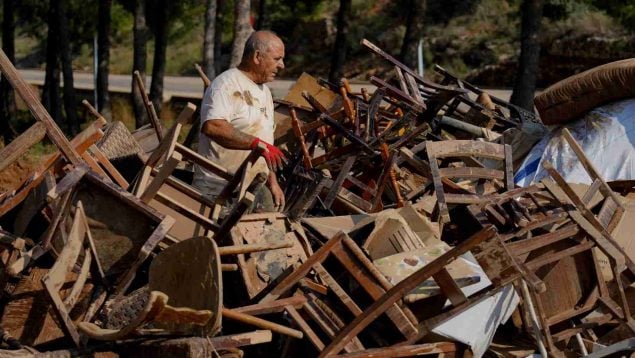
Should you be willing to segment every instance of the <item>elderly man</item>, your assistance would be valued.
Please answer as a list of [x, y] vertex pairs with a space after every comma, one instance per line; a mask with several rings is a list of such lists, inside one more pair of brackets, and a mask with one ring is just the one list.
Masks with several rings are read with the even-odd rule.
[[[260, 143], [267, 148], [262, 154], [270, 169], [266, 188], [256, 195], [256, 211], [270, 211], [281, 210], [284, 206], [284, 195], [278, 183], [275, 172], [282, 166], [286, 159], [280, 150], [272, 145], [274, 138], [274, 112], [272, 95], [265, 83], [273, 81], [279, 70], [284, 69], [284, 44], [272, 31], [257, 31], [252, 34], [246, 42], [241, 62], [238, 67], [227, 70], [215, 78], [204, 94], [201, 110], [201, 130], [199, 138], [199, 153], [205, 156], [213, 162], [234, 173], [252, 150]], [[194, 179], [194, 186], [200, 189], [203, 194], [213, 200], [226, 184], [225, 180], [202, 168], [197, 167]]]

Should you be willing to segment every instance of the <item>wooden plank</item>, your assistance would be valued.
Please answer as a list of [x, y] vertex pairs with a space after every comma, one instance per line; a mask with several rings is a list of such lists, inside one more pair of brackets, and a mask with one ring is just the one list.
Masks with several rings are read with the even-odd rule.
[[453, 157], [471, 157], [486, 158], [500, 160], [505, 160], [505, 146], [499, 144], [476, 141], [468, 140], [453, 140], [447, 141], [434, 142], [430, 141], [426, 142], [426, 147], [429, 158], [431, 156], [436, 158]]
[[421, 103], [425, 103], [420, 91], [419, 87], [414, 77], [408, 73], [405, 73], [404, 76], [406, 80], [410, 90], [411, 95], [413, 95], [416, 100]]
[[3, 77], [7, 79], [13, 88], [23, 100], [35, 118], [44, 124], [49, 139], [53, 142], [68, 161], [75, 165], [81, 164], [81, 160], [79, 155], [74, 149], [71, 144], [43, 106], [38, 97], [33, 91], [29, 85], [24, 81], [6, 55], [4, 51], [0, 50], [0, 72], [2, 72]]
[[197, 164], [219, 176], [224, 179], [229, 181], [233, 178], [233, 174], [229, 172], [226, 168], [223, 168], [212, 162], [198, 153], [186, 147], [179, 143], [176, 143], [175, 148], [178, 152], [182, 154], [184, 159], [191, 161], [196, 164]]
[[223, 246], [219, 246], [219, 255], [223, 256], [226, 255], [230, 255], [243, 254], [263, 251], [279, 249], [292, 247], [295, 243], [295, 240], [291, 239], [286, 239], [275, 242], [264, 242], [252, 244], [239, 245]]
[[599, 188], [602, 184], [602, 181], [598, 178], [596, 178], [591, 185], [584, 194], [582, 198], [581, 199], [587, 208], [592, 209], [588, 207], [588, 205], [591, 201], [597, 192]]
[[340, 169], [340, 171], [336, 179], [330, 187], [329, 192], [324, 201], [324, 208], [330, 208], [338, 194], [344, 181], [347, 177], [350, 171], [356, 160], [357, 156], [353, 155], [348, 157]]
[[237, 321], [261, 328], [266, 329], [295, 338], [300, 339], [304, 338], [302, 332], [279, 324], [269, 321], [250, 315], [232, 310], [231, 309], [223, 308], [222, 311], [223, 318], [225, 318]]
[[466, 296], [463, 293], [458, 285], [451, 276], [447, 270], [448, 269], [443, 268], [433, 275], [432, 276], [444, 295], [445, 295], [455, 307], [466, 302], [467, 300]]
[[95, 159], [89, 152], [85, 152], [81, 154], [81, 156], [85, 163], [89, 166], [91, 170], [101, 176], [104, 180], [112, 182], [112, 180]]
[[163, 204], [189, 219], [196, 222], [206, 229], [215, 232], [219, 232], [219, 227], [217, 223], [211, 220], [205, 216], [196, 211], [189, 208], [166, 195], [160, 192], [158, 192], [154, 198], [157, 201]]
[[506, 176], [504, 171], [492, 169], [485, 168], [469, 167], [450, 167], [446, 168], [441, 168], [439, 171], [440, 176], [444, 178], [464, 178], [477, 179], [481, 178], [486, 179], [491, 179], [504, 180]]
[[[49, 297], [53, 303], [54, 310], [59, 319], [62, 323], [61, 327], [79, 347], [80, 339], [79, 334], [70, 316], [69, 311], [73, 305], [67, 305], [60, 296], [59, 292], [66, 280], [67, 275], [75, 265], [80, 253], [85, 236], [87, 227], [83, 213], [83, 207], [81, 201], [77, 201], [77, 207], [76, 214], [68, 236], [68, 240], [51, 269], [42, 279], [43, 284]], [[79, 296], [86, 280], [88, 273], [86, 269], [91, 264], [85, 260], [83, 264], [89, 264], [80, 271], [80, 275], [74, 284], [68, 299], [71, 304]], [[86, 250], [85, 257], [90, 259], [90, 254]]]
[[144, 102], [148, 116], [157, 136], [158, 140], [161, 141], [164, 137], [163, 132], [163, 128], [160, 121], [153, 104], [148, 97], [142, 77], [140, 75], [139, 71], [134, 71], [133, 74], [140, 93]]
[[237, 307], [239, 308], [233, 308], [234, 311], [251, 315], [261, 315], [266, 314], [277, 313], [281, 312], [285, 310], [289, 307], [301, 308], [307, 301], [306, 296], [299, 294], [286, 298], [284, 298], [265, 303], [259, 303], [247, 306]]
[[512, 242], [506, 244], [507, 248], [517, 256], [519, 256], [561, 240], [575, 236], [579, 231], [579, 227], [576, 225], [570, 225], [560, 230], [533, 237], [528, 240], [523, 240]]
[[400, 87], [403, 92], [408, 95], [410, 95], [410, 92], [406, 83], [406, 81], [403, 73], [399, 66], [394, 66], [394, 70]]
[[46, 134], [46, 128], [42, 122], [36, 122], [23, 133], [5, 146], [0, 152], [0, 171], [2, 171], [18, 159], [34, 145], [42, 140]]
[[436, 355], [439, 357], [444, 357], [447, 353], [450, 358], [457, 349], [457, 344], [452, 342], [437, 342], [433, 343], [427, 343], [412, 345], [386, 347], [382, 348], [372, 348], [361, 351], [342, 354], [332, 357], [351, 358], [393, 358], [432, 355]]
[[304, 333], [312, 344], [319, 350], [322, 350], [325, 346], [323, 342], [319, 338], [316, 334], [307, 323], [301, 316], [294, 306], [289, 305], [284, 308], [287, 312]]
[[127, 189], [129, 184], [119, 171], [114, 167], [110, 161], [106, 156], [97, 146], [94, 145], [89, 148], [90, 153], [94, 156], [97, 161], [105, 170], [110, 177], [120, 186], [124, 189]]
[[181, 154], [177, 153], [172, 153], [164, 163], [158, 173], [146, 187], [143, 193], [140, 197], [141, 201], [147, 204], [152, 200], [159, 191], [166, 179], [170, 176], [182, 159]]
[[595, 246], [593, 242], [587, 241], [575, 246], [552, 254], [547, 256], [540, 257], [524, 264], [529, 269], [534, 271], [541, 267], [560, 260], [566, 257], [572, 256], [591, 249]]
[[321, 263], [319, 263], [314, 266], [315, 270], [321, 278], [329, 288], [346, 308], [355, 316], [362, 314], [362, 310], [357, 304], [350, 296], [332, 276], [329, 272], [325, 270]]
[[146, 339], [142, 341], [136, 340], [117, 342], [117, 355], [124, 357], [157, 357], [168, 354], [180, 357], [198, 357], [213, 356], [211, 352], [218, 352], [225, 350], [271, 342], [273, 336], [271, 331], [267, 330], [258, 330], [250, 332], [211, 337], [198, 337]]

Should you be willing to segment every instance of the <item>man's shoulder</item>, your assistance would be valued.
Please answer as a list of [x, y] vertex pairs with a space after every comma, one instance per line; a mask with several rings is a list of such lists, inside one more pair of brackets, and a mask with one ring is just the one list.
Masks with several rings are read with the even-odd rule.
[[212, 82], [211, 85], [213, 87], [221, 87], [229, 83], [236, 83], [239, 73], [237, 68], [232, 68], [223, 72], [217, 76], [215, 78]]

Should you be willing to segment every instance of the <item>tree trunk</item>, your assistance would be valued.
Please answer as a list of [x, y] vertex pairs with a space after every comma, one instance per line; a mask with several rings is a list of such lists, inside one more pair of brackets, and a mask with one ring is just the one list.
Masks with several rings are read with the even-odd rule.
[[[138, 71], [145, 84], [147, 54], [148, 28], [146, 22], [146, 15], [145, 10], [146, 0], [135, 0], [134, 8], [133, 41], [133, 68], [131, 72]], [[149, 122], [146, 111], [143, 99], [140, 92], [133, 74], [132, 79], [132, 94], [133, 108], [135, 116], [135, 127], [139, 128]]]
[[[16, 108], [14, 92], [8, 81], [3, 76], [0, 80], [0, 130], [6, 146], [17, 134], [10, 125], [10, 121], [14, 120], [16, 115]], [[3, 0], [2, 44], [2, 48], [9, 60], [15, 64], [15, 45], [14, 34], [15, 36], [14, 0]]]
[[409, 67], [414, 69], [417, 68], [417, 50], [418, 44], [423, 35], [426, 4], [426, 0], [410, 0], [407, 7], [406, 29], [400, 53], [400, 58], [403, 63]]
[[166, 62], [166, 56], [168, 29], [168, 9], [169, 1], [165, 0], [158, 0], [158, 10], [155, 29], [155, 41], [153, 65], [151, 86], [150, 91], [150, 99], [155, 107], [157, 115], [160, 116], [163, 99], [163, 94], [164, 78]]
[[219, 74], [223, 71], [222, 50], [222, 36], [224, 24], [224, 13], [226, 5], [226, 0], [217, 0], [216, 25], [217, 31], [215, 31], [214, 42], [214, 65], [215, 73]]
[[46, 53], [46, 68], [45, 81], [43, 91], [43, 104], [53, 119], [57, 122], [60, 127], [64, 127], [61, 122], [60, 89], [60, 75], [58, 59], [59, 47], [59, 22], [57, 21], [59, 14], [55, 11], [58, 8], [57, 3], [61, 0], [50, 0], [48, 11], [48, 27]]
[[256, 30], [261, 30], [265, 27], [266, 15], [266, 0], [259, 0], [258, 9], [258, 18], [256, 26]]
[[108, 88], [109, 64], [109, 57], [110, 43], [109, 38], [111, 23], [111, 10], [112, 0], [99, 0], [98, 27], [98, 60], [97, 83], [97, 93], [98, 107], [101, 113], [106, 119], [111, 120], [111, 106]]
[[522, 17], [521, 26], [521, 48], [518, 67], [514, 87], [510, 101], [512, 103], [533, 113], [533, 101], [538, 71], [538, 66], [540, 54], [540, 47], [539, 38], [540, 24], [542, 16], [543, 4], [543, 0], [523, 0], [521, 7], [521, 13]]
[[61, 50], [60, 54], [62, 67], [64, 85], [63, 90], [64, 105], [66, 117], [67, 131], [73, 135], [79, 133], [80, 127], [77, 116], [76, 99], [74, 85], [72, 62], [71, 43], [68, 33], [68, 20], [66, 12], [66, 7], [65, 0], [61, 0], [57, 2], [59, 18], [60, 42]]
[[329, 75], [329, 81], [336, 84], [339, 83], [343, 74], [343, 69], [346, 57], [347, 47], [347, 38], [349, 25], [349, 21], [351, 9], [351, 0], [340, 0], [340, 5], [337, 17], [337, 31], [336, 38], [332, 54], [331, 65]]
[[241, 61], [245, 43], [246, 43], [248, 37], [253, 31], [250, 21], [250, 0], [235, 0], [235, 5], [234, 12], [235, 16], [234, 31], [234, 37], [232, 45], [230, 64], [230, 68], [237, 67]]
[[215, 35], [217, 11], [217, 0], [206, 0], [205, 27], [204, 35], [203, 66], [204, 71], [208, 78], [213, 79], [215, 76], [214, 60], [215, 46]]

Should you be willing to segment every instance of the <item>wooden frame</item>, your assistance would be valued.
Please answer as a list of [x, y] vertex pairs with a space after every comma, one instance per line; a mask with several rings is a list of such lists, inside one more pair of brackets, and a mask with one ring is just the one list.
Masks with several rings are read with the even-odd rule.
[[[148, 204], [155, 200], [200, 226], [206, 232], [219, 233], [227, 233], [253, 203], [254, 195], [246, 190], [250, 186], [257, 188], [265, 182], [264, 174], [259, 173], [260, 168], [252, 165], [260, 155], [261, 148], [254, 149], [240, 167], [237, 172], [232, 174], [227, 169], [222, 168], [177, 142], [178, 136], [183, 125], [192, 115], [196, 108], [193, 104], [188, 104], [179, 116], [173, 126], [147, 161], [136, 184], [135, 193], [143, 202]], [[209, 201], [195, 188], [171, 176], [178, 164], [183, 160], [190, 161], [225, 178], [229, 182], [214, 202]], [[220, 223], [219, 219], [221, 210], [237, 187], [240, 193], [238, 201], [231, 210], [229, 215]], [[166, 190], [175, 191], [197, 202], [197, 208], [190, 207], [174, 199], [167, 194]], [[206, 210], [210, 210], [208, 218], [203, 214]], [[166, 183], [170, 188], [161, 189]], [[198, 234], [194, 232], [190, 237]], [[222, 238], [218, 237], [219, 244]]]
[[[121, 260], [111, 261], [111, 267], [105, 268], [106, 276], [116, 274], [114, 294], [120, 295], [124, 293], [134, 278], [138, 269], [158, 244], [166, 235], [175, 221], [172, 217], [161, 214], [115, 184], [107, 182], [91, 172], [83, 174], [77, 168], [62, 179], [57, 186], [48, 196], [53, 199], [69, 191], [73, 191], [74, 201], [80, 200], [84, 202], [86, 215], [96, 220], [120, 227], [122, 231], [119, 235], [128, 232], [132, 236], [128, 238], [136, 244], [123, 254], [127, 258], [125, 266]], [[100, 248], [100, 241], [96, 240], [98, 255]], [[112, 247], [105, 243], [103, 247]], [[85, 197], [89, 200], [81, 200]], [[142, 233], [148, 233], [147, 237]], [[110, 272], [112, 268], [116, 272]], [[105, 266], [109, 265], [103, 261]]]
[[[362, 314], [363, 310], [325, 268], [322, 264], [331, 256], [335, 258], [370, 297], [374, 300], [380, 299], [392, 286], [383, 275], [379, 272], [362, 251], [345, 233], [341, 232], [332, 238], [290, 274], [280, 281], [260, 302], [267, 303], [277, 300], [289, 293], [296, 284], [307, 277], [311, 270], [315, 270], [331, 292], [337, 297], [339, 302], [354, 316], [358, 317]], [[417, 322], [412, 313], [402, 304], [395, 302], [385, 309], [390, 320], [406, 339], [417, 334], [416, 326]], [[329, 336], [334, 337], [345, 324], [340, 318], [334, 318], [334, 311], [330, 314], [325, 311], [320, 313], [328, 308], [321, 304], [306, 303], [303, 308]], [[287, 307], [287, 311], [308, 337], [314, 346], [319, 350], [323, 349], [326, 345], [301, 317], [295, 309]], [[359, 340], [351, 336], [351, 344], [347, 344], [345, 349], [349, 352], [365, 348]], [[312, 297], [311, 302], [319, 300], [314, 294], [308, 294]], [[332, 317], [333, 322], [328, 323], [327, 315]]]
[[[70, 317], [70, 313], [82, 293], [84, 287], [93, 266], [92, 272], [98, 274], [98, 277], [92, 277], [103, 282], [105, 277], [95, 249], [95, 245], [86, 220], [82, 202], [78, 200], [74, 219], [68, 236], [68, 240], [52, 268], [41, 280], [53, 305], [53, 309], [61, 323], [61, 327], [77, 346], [81, 345], [80, 337], [76, 327]], [[59, 292], [66, 281], [66, 277], [76, 263], [82, 253], [83, 258], [78, 275], [69, 294], [63, 300]]]
[[[503, 287], [519, 278], [520, 272], [515, 261], [502, 244], [493, 227], [489, 227], [480, 231], [391, 288], [338, 333], [333, 339], [331, 343], [321, 351], [320, 357], [324, 357], [336, 355], [355, 337], [408, 293], [427, 279], [432, 278], [437, 282], [443, 294], [451, 300], [451, 305], [431, 317], [418, 317], [417, 333], [397, 345], [403, 346], [415, 343], [429, 333], [432, 329], [446, 320], [464, 311], [471, 306], [496, 293]], [[456, 283], [447, 273], [445, 266], [467, 251], [472, 252], [492, 283], [487, 287], [467, 298], [461, 291]]]
[[[487, 195], [480, 195], [464, 189], [464, 193], [459, 194], [451, 193], [446, 193], [443, 179], [465, 178], [474, 179], [489, 179], [496, 188], [495, 180], [502, 181], [503, 192], [514, 188], [512, 168], [512, 159], [511, 146], [467, 140], [453, 140], [455, 141], [426, 142], [426, 148], [433, 179], [439, 212], [439, 222], [441, 226], [450, 221], [448, 204], [469, 204], [487, 201]], [[465, 167], [456, 167], [440, 168], [437, 160], [451, 157], [456, 158], [464, 158]], [[486, 158], [503, 162], [503, 170], [491, 169], [484, 168], [475, 158]], [[475, 162], [478, 166], [469, 166]]]

